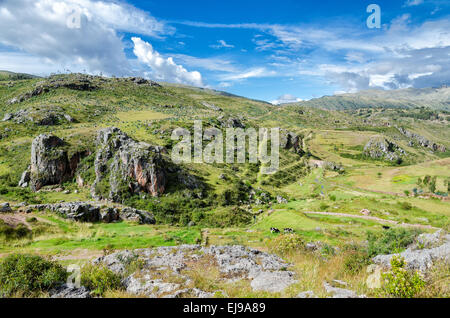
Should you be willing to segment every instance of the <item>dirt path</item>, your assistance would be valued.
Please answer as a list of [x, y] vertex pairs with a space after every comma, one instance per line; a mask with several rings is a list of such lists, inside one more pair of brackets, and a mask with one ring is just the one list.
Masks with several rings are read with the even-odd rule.
[[439, 230], [440, 228], [435, 227], [428, 225], [417, 224], [401, 223], [392, 220], [388, 220], [376, 217], [360, 215], [348, 214], [344, 213], [324, 212], [314, 212], [308, 211], [310, 212], [303, 212], [301, 213], [308, 214], [319, 215], [338, 216], [363, 219], [373, 221], [375, 222], [388, 224], [397, 225], [404, 227], [410, 227], [424, 229], [432, 229]]

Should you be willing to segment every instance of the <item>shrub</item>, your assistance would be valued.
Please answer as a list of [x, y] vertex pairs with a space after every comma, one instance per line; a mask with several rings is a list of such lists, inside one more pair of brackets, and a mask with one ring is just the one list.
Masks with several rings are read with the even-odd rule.
[[425, 286], [425, 281], [423, 280], [418, 272], [411, 273], [405, 269], [406, 264], [404, 259], [400, 257], [394, 256], [391, 260], [391, 266], [392, 268], [390, 272], [384, 273], [382, 275], [384, 282], [383, 288], [386, 294], [390, 296], [402, 298], [411, 298], [418, 294]]
[[21, 224], [20, 224], [15, 227], [13, 227], [7, 224], [2, 220], [0, 220], [0, 238], [1, 238], [7, 241], [12, 240], [16, 240], [24, 238], [30, 238], [32, 233], [25, 225]]
[[399, 202], [400, 207], [405, 210], [411, 210], [413, 208], [412, 204], [411, 204], [408, 202]]
[[334, 247], [326, 243], [322, 246], [320, 253], [321, 251], [321, 255], [326, 257], [327, 256], [331, 256], [335, 255], [335, 251]]
[[247, 225], [251, 222], [253, 218], [251, 213], [249, 211], [236, 207], [226, 207], [216, 211], [213, 213], [207, 215], [206, 217], [201, 223], [207, 226], [216, 227], [239, 227]]
[[302, 238], [298, 235], [294, 234], [289, 234], [287, 235], [282, 235], [278, 236], [270, 241], [269, 246], [270, 250], [274, 253], [278, 253], [282, 255], [289, 254], [294, 252], [301, 251], [305, 249], [305, 243]]
[[395, 229], [393, 228], [379, 233], [367, 232], [368, 249], [368, 253], [370, 257], [382, 254], [390, 254], [394, 253], [399, 252], [405, 248], [409, 245], [414, 242], [414, 240], [420, 233], [420, 231], [416, 229], [412, 230], [403, 229]]
[[91, 290], [93, 295], [99, 296], [103, 296], [106, 291], [120, 289], [122, 288], [121, 277], [117, 274], [112, 271], [104, 265], [100, 266], [95, 266], [91, 264], [87, 264], [81, 268], [81, 284]]
[[344, 267], [345, 271], [350, 273], [351, 274], [356, 274], [360, 272], [364, 267], [370, 264], [370, 258], [367, 252], [368, 251], [353, 251], [351, 252], [345, 256], [344, 261]]
[[0, 263], [0, 297], [10, 297], [15, 295], [28, 296], [35, 296], [42, 292], [48, 291], [62, 283], [67, 279], [67, 272], [62, 266], [55, 262], [46, 260], [40, 256], [24, 255], [15, 254], [7, 257]]

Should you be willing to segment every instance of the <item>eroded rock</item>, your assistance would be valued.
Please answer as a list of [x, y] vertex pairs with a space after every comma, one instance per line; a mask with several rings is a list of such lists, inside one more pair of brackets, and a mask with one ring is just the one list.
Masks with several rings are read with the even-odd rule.
[[96, 179], [92, 187], [92, 193], [95, 198], [100, 199], [109, 199], [116, 202], [121, 202], [125, 193], [131, 193], [147, 192], [153, 196], [158, 196], [164, 193], [166, 184], [165, 164], [161, 156], [161, 149], [142, 142], [137, 142], [129, 137], [118, 128], [113, 127], [100, 130], [97, 137], [97, 152], [95, 160], [95, 167]]

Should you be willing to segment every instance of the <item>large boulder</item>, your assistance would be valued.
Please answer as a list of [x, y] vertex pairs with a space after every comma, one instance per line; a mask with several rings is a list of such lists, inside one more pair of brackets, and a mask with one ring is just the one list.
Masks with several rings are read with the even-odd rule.
[[117, 128], [113, 127], [100, 130], [97, 137], [97, 151], [95, 161], [95, 167], [96, 179], [92, 187], [92, 195], [98, 199], [109, 199], [116, 202], [121, 202], [125, 194], [130, 193], [146, 192], [154, 196], [158, 196], [164, 193], [166, 184], [165, 161], [162, 159], [160, 147], [155, 147], [143, 142], [137, 142]]
[[60, 184], [68, 180], [72, 176], [72, 172], [70, 166], [65, 142], [56, 136], [52, 135], [42, 134], [35, 138], [32, 144], [31, 159], [30, 183], [32, 191], [38, 191], [44, 186], [49, 185]]

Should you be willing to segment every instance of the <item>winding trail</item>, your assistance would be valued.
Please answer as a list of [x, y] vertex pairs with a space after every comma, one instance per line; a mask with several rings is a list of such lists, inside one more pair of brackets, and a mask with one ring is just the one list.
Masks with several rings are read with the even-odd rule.
[[404, 227], [410, 227], [430, 230], [431, 229], [438, 230], [441, 228], [434, 227], [430, 225], [414, 224], [404, 223], [400, 223], [396, 221], [383, 219], [381, 218], [370, 216], [358, 215], [342, 213], [326, 212], [316, 212], [309, 211], [305, 212], [301, 212], [305, 214], [316, 215], [341, 216], [342, 217], [356, 218], [368, 220], [380, 223], [382, 223], [394, 225], [398, 225]]

